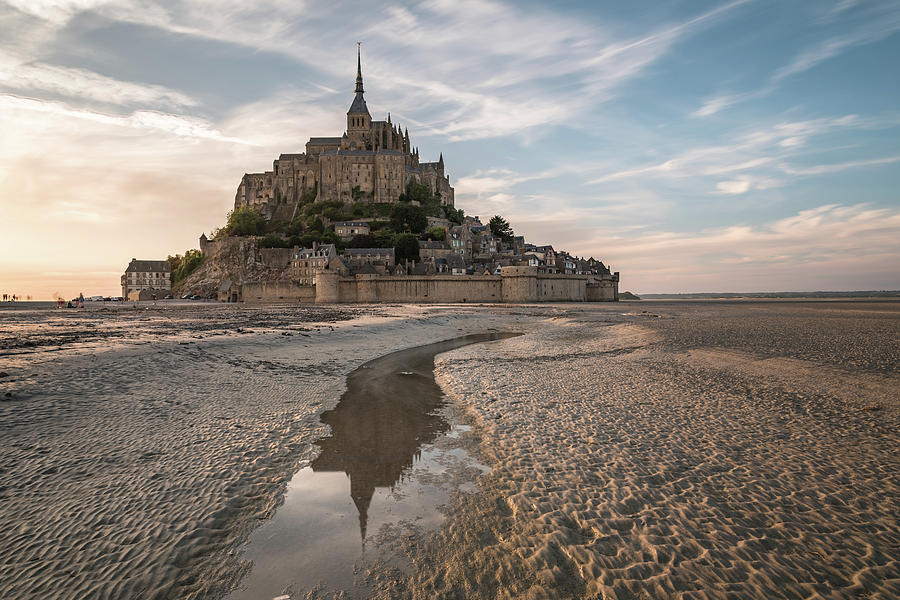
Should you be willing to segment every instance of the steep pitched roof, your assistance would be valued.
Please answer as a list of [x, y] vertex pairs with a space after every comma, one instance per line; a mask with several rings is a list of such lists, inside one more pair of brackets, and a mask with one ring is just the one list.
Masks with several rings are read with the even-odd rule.
[[347, 113], [348, 115], [355, 114], [361, 114], [370, 115], [362, 92], [357, 92], [351, 105]]
[[171, 272], [171, 268], [167, 260], [142, 260], [132, 259], [132, 260], [126, 269], [126, 273], [131, 272]]
[[349, 256], [365, 256], [369, 255], [374, 256], [380, 255], [385, 256], [394, 256], [395, 250], [393, 247], [388, 248], [349, 248], [344, 252]]

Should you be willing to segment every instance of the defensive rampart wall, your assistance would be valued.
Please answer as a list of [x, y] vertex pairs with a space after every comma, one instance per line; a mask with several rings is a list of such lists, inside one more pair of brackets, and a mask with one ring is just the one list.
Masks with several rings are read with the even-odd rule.
[[292, 282], [263, 282], [261, 283], [246, 283], [241, 286], [241, 299], [246, 303], [310, 302], [316, 302], [316, 287], [300, 285]]
[[317, 272], [315, 301], [321, 303], [381, 303], [385, 302], [422, 303], [492, 303], [614, 301], [618, 299], [618, 278], [600, 279], [591, 275], [566, 275], [538, 273], [536, 269], [529, 267], [503, 267], [500, 275], [471, 275], [392, 276], [368, 275], [345, 276], [326, 270]]

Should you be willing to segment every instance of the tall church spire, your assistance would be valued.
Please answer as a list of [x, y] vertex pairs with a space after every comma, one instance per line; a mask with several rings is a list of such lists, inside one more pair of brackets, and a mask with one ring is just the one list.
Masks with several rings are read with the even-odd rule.
[[358, 42], [358, 68], [356, 80], [356, 86], [355, 93], [364, 93], [363, 85], [363, 81], [361, 71], [361, 44], [362, 43]]
[[[356, 82], [355, 96], [348, 112], [348, 129], [355, 128], [361, 128], [368, 129], [371, 119], [365, 102], [362, 76], [361, 71], [361, 55], [360, 44], [358, 41], [358, 66]], [[357, 118], [350, 118], [349, 115], [365, 115], [366, 119], [362, 120]]]

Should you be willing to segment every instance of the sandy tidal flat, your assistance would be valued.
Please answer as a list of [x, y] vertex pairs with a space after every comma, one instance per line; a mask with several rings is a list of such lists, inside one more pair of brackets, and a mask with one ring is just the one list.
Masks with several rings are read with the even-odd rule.
[[[435, 377], [473, 426], [462, 442], [491, 469], [474, 490], [452, 496], [437, 530], [398, 527], [371, 533], [373, 543], [406, 559], [370, 565], [362, 575], [380, 598], [900, 598], [900, 412], [897, 375], [900, 305], [895, 302], [639, 302], [603, 305], [285, 308], [200, 307], [115, 313], [0, 315], [0, 445], [0, 598], [221, 598], [236, 587], [252, 566], [240, 554], [251, 532], [275, 514], [291, 476], [315, 459], [328, 428], [319, 419], [345, 392], [347, 374], [377, 355], [473, 333], [514, 330], [524, 336], [465, 348], [437, 356]], [[332, 597], [314, 590], [294, 590], [291, 597]]]
[[382, 597], [443, 598], [898, 598], [900, 594], [900, 423], [897, 368], [900, 315], [898, 303], [731, 303], [634, 303], [624, 316], [609, 308], [572, 308], [566, 316], [543, 323], [531, 334], [486, 347], [472, 346], [438, 357], [437, 378], [460, 404], [469, 408], [494, 472], [482, 482], [481, 496], [461, 498], [440, 533], [414, 540], [405, 549], [417, 568], [415, 574], [382, 587]]
[[223, 597], [250, 567], [239, 552], [249, 533], [272, 515], [292, 475], [319, 452], [314, 442], [329, 432], [317, 415], [335, 404], [344, 390], [346, 375], [364, 362], [392, 351], [492, 329], [509, 322], [509, 317], [465, 310], [418, 307], [259, 308], [213, 307], [160, 308], [121, 313], [93, 311], [0, 315], [5, 352], [0, 358], [0, 477], [0, 599], [174, 599]]

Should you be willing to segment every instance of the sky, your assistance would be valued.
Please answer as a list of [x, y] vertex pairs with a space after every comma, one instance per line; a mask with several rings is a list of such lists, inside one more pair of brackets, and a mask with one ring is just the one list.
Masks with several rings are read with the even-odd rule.
[[501, 213], [526, 240], [602, 260], [621, 273], [620, 289], [643, 293], [900, 289], [900, 1], [820, 0], [565, 2], [438, 0], [411, 2], [269, 0], [263, 4], [237, 0], [0, 0], [0, 292], [41, 297], [120, 294], [119, 278], [131, 258], [160, 259], [198, 246], [198, 236], [223, 224], [243, 173], [270, 170], [279, 153], [302, 152], [308, 137], [341, 135], [355, 85], [357, 42], [361, 42], [367, 105], [373, 116], [406, 126], [423, 162], [443, 155], [459, 207], [484, 219]]

